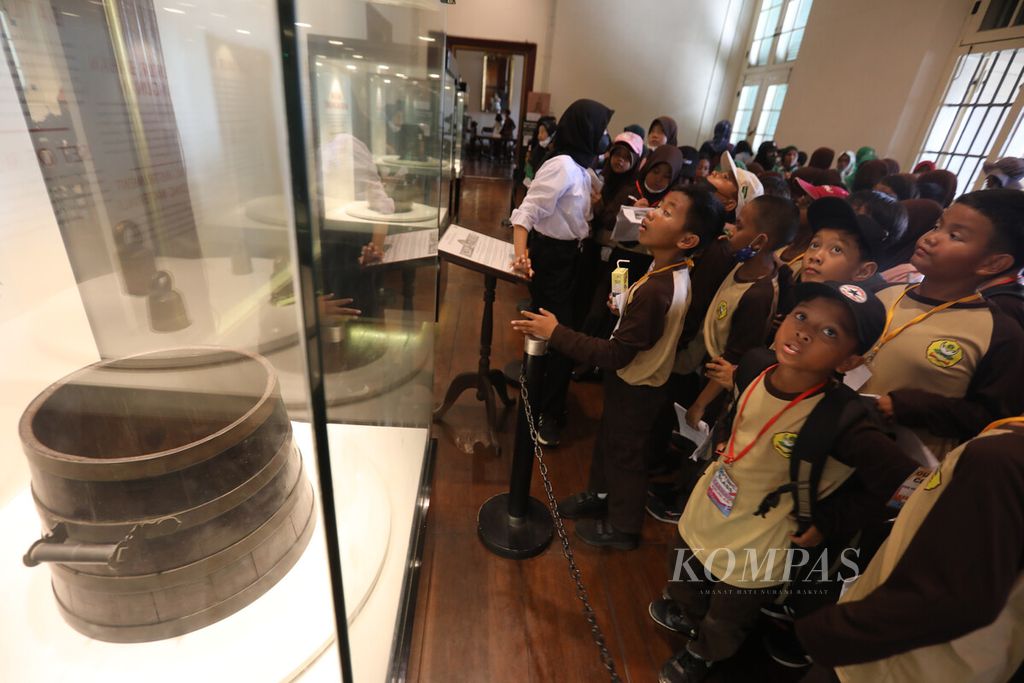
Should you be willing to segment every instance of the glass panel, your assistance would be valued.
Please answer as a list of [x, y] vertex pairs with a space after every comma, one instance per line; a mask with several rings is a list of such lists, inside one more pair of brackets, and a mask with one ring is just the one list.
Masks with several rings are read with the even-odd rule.
[[[338, 678], [346, 615], [334, 615], [325, 520], [318, 511], [318, 452], [315, 446], [303, 308], [314, 321], [318, 300], [304, 298], [297, 259], [289, 137], [277, 3], [216, 0], [160, 6], [144, 0], [1, 0], [4, 56], [0, 76], [2, 150], [10, 163], [0, 164], [5, 240], [0, 255], [3, 400], [0, 404], [0, 544], [4, 545], [0, 576], [6, 588], [0, 656], [5, 680], [70, 680], [92, 671], [114, 680], [288, 680], [314, 662]], [[369, 105], [340, 83], [324, 95], [338, 135], [348, 132], [345, 111]], [[374, 496], [354, 468], [333, 485], [340, 499]], [[364, 564], [388, 551], [355, 524], [349, 534]], [[351, 349], [373, 348], [354, 323], [345, 337]], [[376, 511], [360, 508], [360, 525], [373, 527]], [[31, 546], [31, 570], [11, 561]]]
[[1024, 50], [1013, 50], [1013, 59], [1007, 71], [1006, 75], [995, 96], [995, 101], [1000, 102], [1011, 102], [1015, 99], [1020, 87], [1022, 72], [1024, 72]]
[[[310, 152], [309, 194], [315, 198], [312, 249], [319, 257], [312, 274], [316, 289], [361, 312], [356, 316], [340, 312], [320, 318], [328, 437], [335, 487], [346, 602], [353, 625], [350, 636], [354, 680], [387, 681], [395, 615], [399, 613], [420, 478], [428, 444], [433, 405], [433, 346], [435, 330], [438, 236], [448, 221], [448, 183], [453, 174], [457, 64], [446, 60], [444, 5], [438, 2], [402, 2], [298, 0], [298, 20], [310, 26], [299, 34], [299, 59], [304, 80], [302, 105]], [[506, 66], [487, 100], [497, 110], [518, 111], [522, 95], [522, 57], [505, 60]], [[356, 497], [343, 482], [365, 477], [371, 489]], [[367, 555], [367, 537], [382, 552], [378, 559]], [[359, 627], [366, 620], [378, 627]], [[516, 132], [522, 123], [515, 115]]]
[[995, 101], [995, 96], [1001, 85], [1008, 71], [1013, 58], [1014, 51], [1007, 50], [995, 53], [991, 61], [991, 65], [986, 76], [987, 79], [984, 85], [980, 90], [974, 102], [987, 104]]
[[1024, 113], [1018, 117], [1013, 130], [999, 156], [1024, 156], [1024, 125], [1021, 124], [1024, 122]]
[[977, 53], [960, 56], [945, 97], [943, 101], [947, 104], [953, 104], [958, 105], [966, 101], [968, 96], [968, 90], [979, 76], [978, 71], [982, 64], [983, 54]]
[[789, 49], [786, 58], [787, 61], [792, 61], [796, 59], [799, 53], [800, 48], [802, 44], [802, 40], [804, 36], [804, 29], [799, 29], [794, 32], [790, 40]]
[[971, 108], [963, 125], [958, 133], [953, 151], [959, 153], [968, 153], [975, 136], [976, 135], [987, 112], [987, 108], [981, 107]]
[[1007, 27], [1010, 23], [1018, 4], [1019, 0], [991, 0], [988, 8], [980, 26], [979, 30], [983, 31]]

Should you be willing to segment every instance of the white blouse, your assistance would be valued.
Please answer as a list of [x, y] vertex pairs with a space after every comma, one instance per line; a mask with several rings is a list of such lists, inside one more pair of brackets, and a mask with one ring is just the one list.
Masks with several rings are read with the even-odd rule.
[[589, 174], [568, 155], [559, 155], [546, 160], [537, 172], [521, 205], [511, 213], [511, 224], [524, 226], [528, 231], [533, 230], [548, 237], [561, 240], [580, 240], [589, 236], [590, 230], [589, 221], [592, 217], [590, 196], [591, 190], [591, 180]]

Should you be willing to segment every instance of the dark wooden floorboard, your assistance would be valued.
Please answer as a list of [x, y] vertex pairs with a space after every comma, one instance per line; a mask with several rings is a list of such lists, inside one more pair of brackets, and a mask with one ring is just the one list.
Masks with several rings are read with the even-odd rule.
[[[607, 680], [558, 542], [536, 558], [519, 562], [500, 558], [487, 551], [476, 536], [476, 518], [480, 505], [493, 495], [506, 491], [513, 448], [514, 408], [506, 412], [499, 457], [489, 442], [484, 405], [467, 391], [434, 429], [438, 447], [408, 680], [447, 683], [582, 681]], [[589, 548], [572, 535], [572, 521], [566, 524], [598, 620], [623, 681], [656, 682], [658, 669], [685, 641], [657, 627], [649, 618], [646, 605], [660, 594], [666, 579], [666, 555], [676, 534], [675, 527], [647, 519], [639, 550], [627, 553]], [[435, 399], [439, 404], [452, 376], [477, 368], [483, 282], [480, 274], [444, 263], [435, 366]], [[600, 384], [572, 384], [570, 396], [570, 418], [562, 447], [545, 452], [557, 498], [583, 490], [602, 406]], [[495, 236], [509, 237], [500, 220], [507, 216], [511, 183], [503, 167], [492, 173], [485, 164], [473, 167], [474, 174], [489, 174], [495, 177], [464, 179], [461, 224]], [[491, 364], [496, 369], [522, 356], [523, 340], [509, 325], [520, 301], [529, 297], [525, 286], [500, 281], [494, 308], [495, 320]], [[774, 680], [773, 674], [759, 671], [736, 680]], [[535, 467], [532, 494], [544, 499], [540, 477]]]

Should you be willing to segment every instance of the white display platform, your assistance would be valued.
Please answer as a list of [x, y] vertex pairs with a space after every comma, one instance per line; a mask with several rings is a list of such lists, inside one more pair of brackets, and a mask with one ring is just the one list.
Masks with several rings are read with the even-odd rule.
[[417, 202], [412, 202], [411, 210], [404, 212], [383, 213], [372, 209], [367, 201], [357, 201], [344, 206], [344, 216], [340, 216], [337, 212], [327, 211], [328, 220], [345, 220], [349, 218], [360, 219], [376, 223], [391, 223], [412, 224], [428, 222], [435, 223], [438, 215], [438, 208]]
[[[420, 219], [413, 221], [403, 218], [403, 214], [381, 214], [371, 219], [352, 215], [347, 209], [354, 208], [358, 214], [360, 207], [365, 209], [368, 204], [364, 201], [349, 202], [328, 198], [325, 201], [325, 219], [330, 222], [324, 225], [325, 231], [351, 232], [351, 230], [338, 228], [331, 223], [340, 222], [348, 224], [377, 225], [392, 225], [403, 228], [437, 228], [439, 224], [443, 225], [447, 214], [447, 207], [439, 208], [417, 203], [414, 205]], [[215, 224], [250, 229], [256, 228], [267, 229], [286, 229], [289, 223], [290, 205], [284, 195], [270, 195], [249, 200], [245, 205], [216, 219]]]
[[[213, 344], [225, 347], [249, 348], [254, 340], [259, 340], [261, 353], [297, 343], [299, 325], [298, 314], [294, 305], [277, 306], [270, 303], [273, 260], [264, 258], [251, 258], [252, 272], [244, 275], [233, 275], [229, 257], [196, 259], [157, 258], [157, 268], [171, 272], [175, 289], [182, 294], [191, 325], [174, 332], [156, 332], [151, 329], [146, 296], [128, 296], [122, 291], [120, 277], [112, 272], [83, 282], [78, 286], [89, 316], [105, 323], [93, 328], [97, 346], [105, 357], [120, 357], [162, 348], [183, 348]], [[35, 341], [48, 353], [60, 358], [77, 355], [77, 339], [54, 333], [52, 321], [61, 319], [59, 302], [54, 301], [52, 315], [38, 316], [39, 326], [34, 332]]]
[[[27, 488], [0, 509], [0, 577], [6, 592], [0, 627], [0, 680], [61, 682], [176, 681], [199, 680], [289, 681], [301, 676], [303, 681], [338, 680], [339, 665], [334, 639], [334, 621], [322, 524], [318, 526], [303, 556], [279, 583], [249, 606], [222, 621], [178, 638], [139, 644], [114, 644], [87, 638], [65, 624], [57, 609], [46, 567], [24, 568], [20, 556], [38, 536], [39, 522]], [[383, 680], [387, 671], [427, 430], [328, 424], [339, 513], [343, 571], [354, 667], [358, 680]], [[307, 475], [316, 487], [316, 473], [309, 424], [293, 423], [294, 434], [304, 456]]]

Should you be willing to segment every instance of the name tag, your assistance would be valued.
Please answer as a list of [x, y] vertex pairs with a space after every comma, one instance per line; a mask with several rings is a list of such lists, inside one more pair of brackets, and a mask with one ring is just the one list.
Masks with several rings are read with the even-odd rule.
[[899, 511], [912, 494], [927, 480], [931, 478], [934, 470], [930, 467], [920, 467], [905, 480], [891, 498], [886, 506], [892, 510]]
[[714, 475], [707, 490], [707, 495], [712, 502], [726, 518], [729, 516], [734, 506], [738, 488], [736, 484], [729, 476], [724, 467], [719, 466]]
[[843, 382], [848, 386], [855, 391], [859, 391], [872, 377], [872, 372], [866, 362], [845, 374]]

